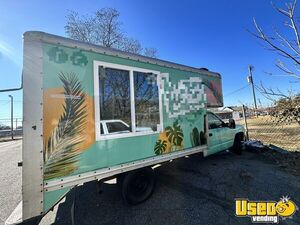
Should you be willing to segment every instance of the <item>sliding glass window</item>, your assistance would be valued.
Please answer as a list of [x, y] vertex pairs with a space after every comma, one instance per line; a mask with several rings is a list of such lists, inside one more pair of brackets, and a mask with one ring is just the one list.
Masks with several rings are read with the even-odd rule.
[[126, 136], [124, 133], [146, 133], [159, 131], [160, 123], [159, 91], [157, 81], [157, 74], [137, 71], [139, 69], [128, 67], [119, 67], [114, 67], [98, 66], [99, 96], [99, 132], [102, 135], [124, 134]]
[[106, 131], [110, 134], [131, 132], [131, 114], [130, 91], [130, 82], [129, 71], [122, 70], [110, 68], [100, 68], [99, 85], [100, 114], [100, 121], [101, 125], [107, 127]]
[[133, 71], [134, 78], [134, 82], [135, 104], [136, 130], [137, 132], [142, 131], [156, 131], [159, 124], [159, 101], [157, 81], [157, 75], [151, 73], [147, 73], [137, 72]]

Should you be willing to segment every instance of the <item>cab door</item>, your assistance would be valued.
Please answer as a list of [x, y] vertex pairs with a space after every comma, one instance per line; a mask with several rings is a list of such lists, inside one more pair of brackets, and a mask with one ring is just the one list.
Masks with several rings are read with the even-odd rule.
[[209, 112], [207, 113], [208, 121], [208, 155], [218, 152], [222, 150], [221, 136], [221, 132], [223, 127], [223, 121], [222, 121], [216, 116], [213, 113]]
[[220, 146], [222, 150], [229, 149], [233, 144], [235, 136], [235, 129], [231, 128], [227, 127], [229, 126], [224, 126], [220, 131], [219, 136], [220, 134]]

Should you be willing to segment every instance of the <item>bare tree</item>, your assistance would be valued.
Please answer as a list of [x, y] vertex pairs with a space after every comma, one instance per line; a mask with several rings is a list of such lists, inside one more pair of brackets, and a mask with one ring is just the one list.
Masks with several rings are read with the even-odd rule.
[[120, 13], [116, 9], [112, 8], [103, 8], [96, 11], [94, 14], [90, 15], [81, 16], [76, 12], [71, 11], [66, 17], [67, 18], [67, 22], [65, 26], [65, 31], [68, 36], [73, 39], [91, 43], [101, 45], [105, 47], [109, 47], [119, 49], [128, 52], [138, 54], [143, 54], [152, 57], [156, 57], [158, 51], [154, 48], [145, 48], [145, 51], [141, 44], [138, 40], [133, 38], [127, 37], [122, 29], [122, 24], [120, 21]]
[[273, 116], [275, 122], [280, 125], [281, 124], [289, 124], [297, 122], [300, 127], [300, 93], [292, 98], [281, 98], [277, 100], [276, 99], [275, 106], [271, 108], [270, 115]]
[[93, 16], [89, 16], [87, 15], [83, 16], [79, 16], [77, 12], [72, 11], [66, 16], [67, 22], [65, 26], [65, 30], [68, 36], [73, 39], [91, 43], [95, 44], [99, 44], [106, 47], [118, 47], [123, 39], [123, 34], [121, 30], [121, 24], [119, 21], [119, 13], [117, 10], [110, 8], [102, 8], [104, 9], [97, 10]]
[[[275, 27], [272, 35], [269, 35], [264, 32], [263, 28], [259, 26], [254, 18], [254, 24], [256, 29], [256, 33], [251, 33], [257, 38], [263, 41], [263, 42], [268, 49], [277, 53], [279, 57], [276, 60], [275, 66], [287, 77], [291, 78], [295, 82], [300, 82], [300, 48], [299, 25], [300, 20], [296, 16], [297, 0], [293, 0], [292, 2], [285, 4], [285, 8], [281, 8], [276, 6], [272, 3], [275, 10], [282, 15], [285, 20], [284, 24], [286, 28], [285, 33], [280, 32]], [[277, 91], [272, 88], [266, 88], [261, 82], [260, 86], [256, 86], [262, 95], [274, 102], [274, 108], [272, 115], [277, 118], [277, 122], [289, 122], [293, 121], [299, 124], [300, 118], [300, 113], [299, 111], [300, 107], [299, 94], [293, 94], [292, 91], [288, 91], [288, 94], [285, 94], [277, 88]], [[270, 73], [268, 74], [272, 75], [274, 74]]]
[[72, 38], [73, 39], [91, 43], [94, 43], [95, 41], [94, 26], [94, 22], [92, 18], [85, 16], [79, 17], [78, 13], [71, 11], [67, 16], [67, 23], [65, 26], [65, 30], [68, 36]]
[[149, 57], [156, 58], [157, 58], [158, 53], [156, 48], [150, 48], [152, 47], [148, 48], [145, 48], [144, 53], [144, 55]]
[[120, 48], [121, 50], [132, 53], [138, 54], [142, 54], [143, 49], [139, 41], [135, 39], [131, 38], [123, 38]]
[[97, 10], [95, 14], [95, 18], [93, 19], [95, 22], [95, 27], [94, 27], [96, 35], [96, 42], [106, 47], [117, 47], [118, 45], [122, 40], [124, 35], [123, 34], [121, 28], [121, 23], [119, 20], [119, 13], [116, 9], [110, 8], [102, 8], [104, 9]]
[[[273, 4], [274, 9], [283, 16], [287, 20], [283, 23], [288, 29], [284, 35], [275, 28], [273, 35], [267, 35], [264, 31], [258, 24], [254, 18], [254, 23], [257, 33], [251, 33], [256, 37], [263, 41], [263, 42], [269, 50], [274, 51], [280, 56], [276, 61], [276, 67], [282, 72], [288, 76], [295, 79], [298, 83], [300, 80], [300, 49], [299, 26], [299, 20], [296, 20], [295, 16], [295, 12], [297, 4], [297, 0], [293, 0], [293, 3], [286, 3], [286, 9], [280, 8]], [[289, 38], [290, 30], [291, 30], [293, 35]]]

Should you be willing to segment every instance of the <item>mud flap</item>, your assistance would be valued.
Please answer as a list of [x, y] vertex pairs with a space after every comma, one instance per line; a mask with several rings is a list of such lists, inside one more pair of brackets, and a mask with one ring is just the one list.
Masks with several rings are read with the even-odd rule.
[[76, 188], [77, 187], [73, 188], [72, 193], [72, 203], [70, 211], [71, 219], [71, 224], [74, 225], [75, 225], [75, 217], [76, 201]]

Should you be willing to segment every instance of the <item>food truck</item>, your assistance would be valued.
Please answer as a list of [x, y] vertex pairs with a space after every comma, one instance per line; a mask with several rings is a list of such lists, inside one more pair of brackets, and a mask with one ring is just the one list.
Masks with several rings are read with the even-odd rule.
[[78, 185], [95, 180], [99, 181], [114, 177], [120, 182], [123, 198], [130, 204], [137, 204], [143, 202], [153, 193], [154, 185], [153, 166], [157, 164], [196, 153], [201, 153], [205, 156], [230, 148], [240, 154], [240, 144], [244, 136], [243, 128], [235, 124], [233, 119], [227, 124], [207, 110], [211, 107], [223, 107], [221, 75], [203, 68], [197, 68], [116, 50], [36, 31], [29, 31], [24, 34], [23, 73], [23, 97], [24, 131], [22, 153], [22, 200], [5, 224], [16, 224], [20, 223], [37, 224], [43, 216], [57, 204], [70, 190]]

